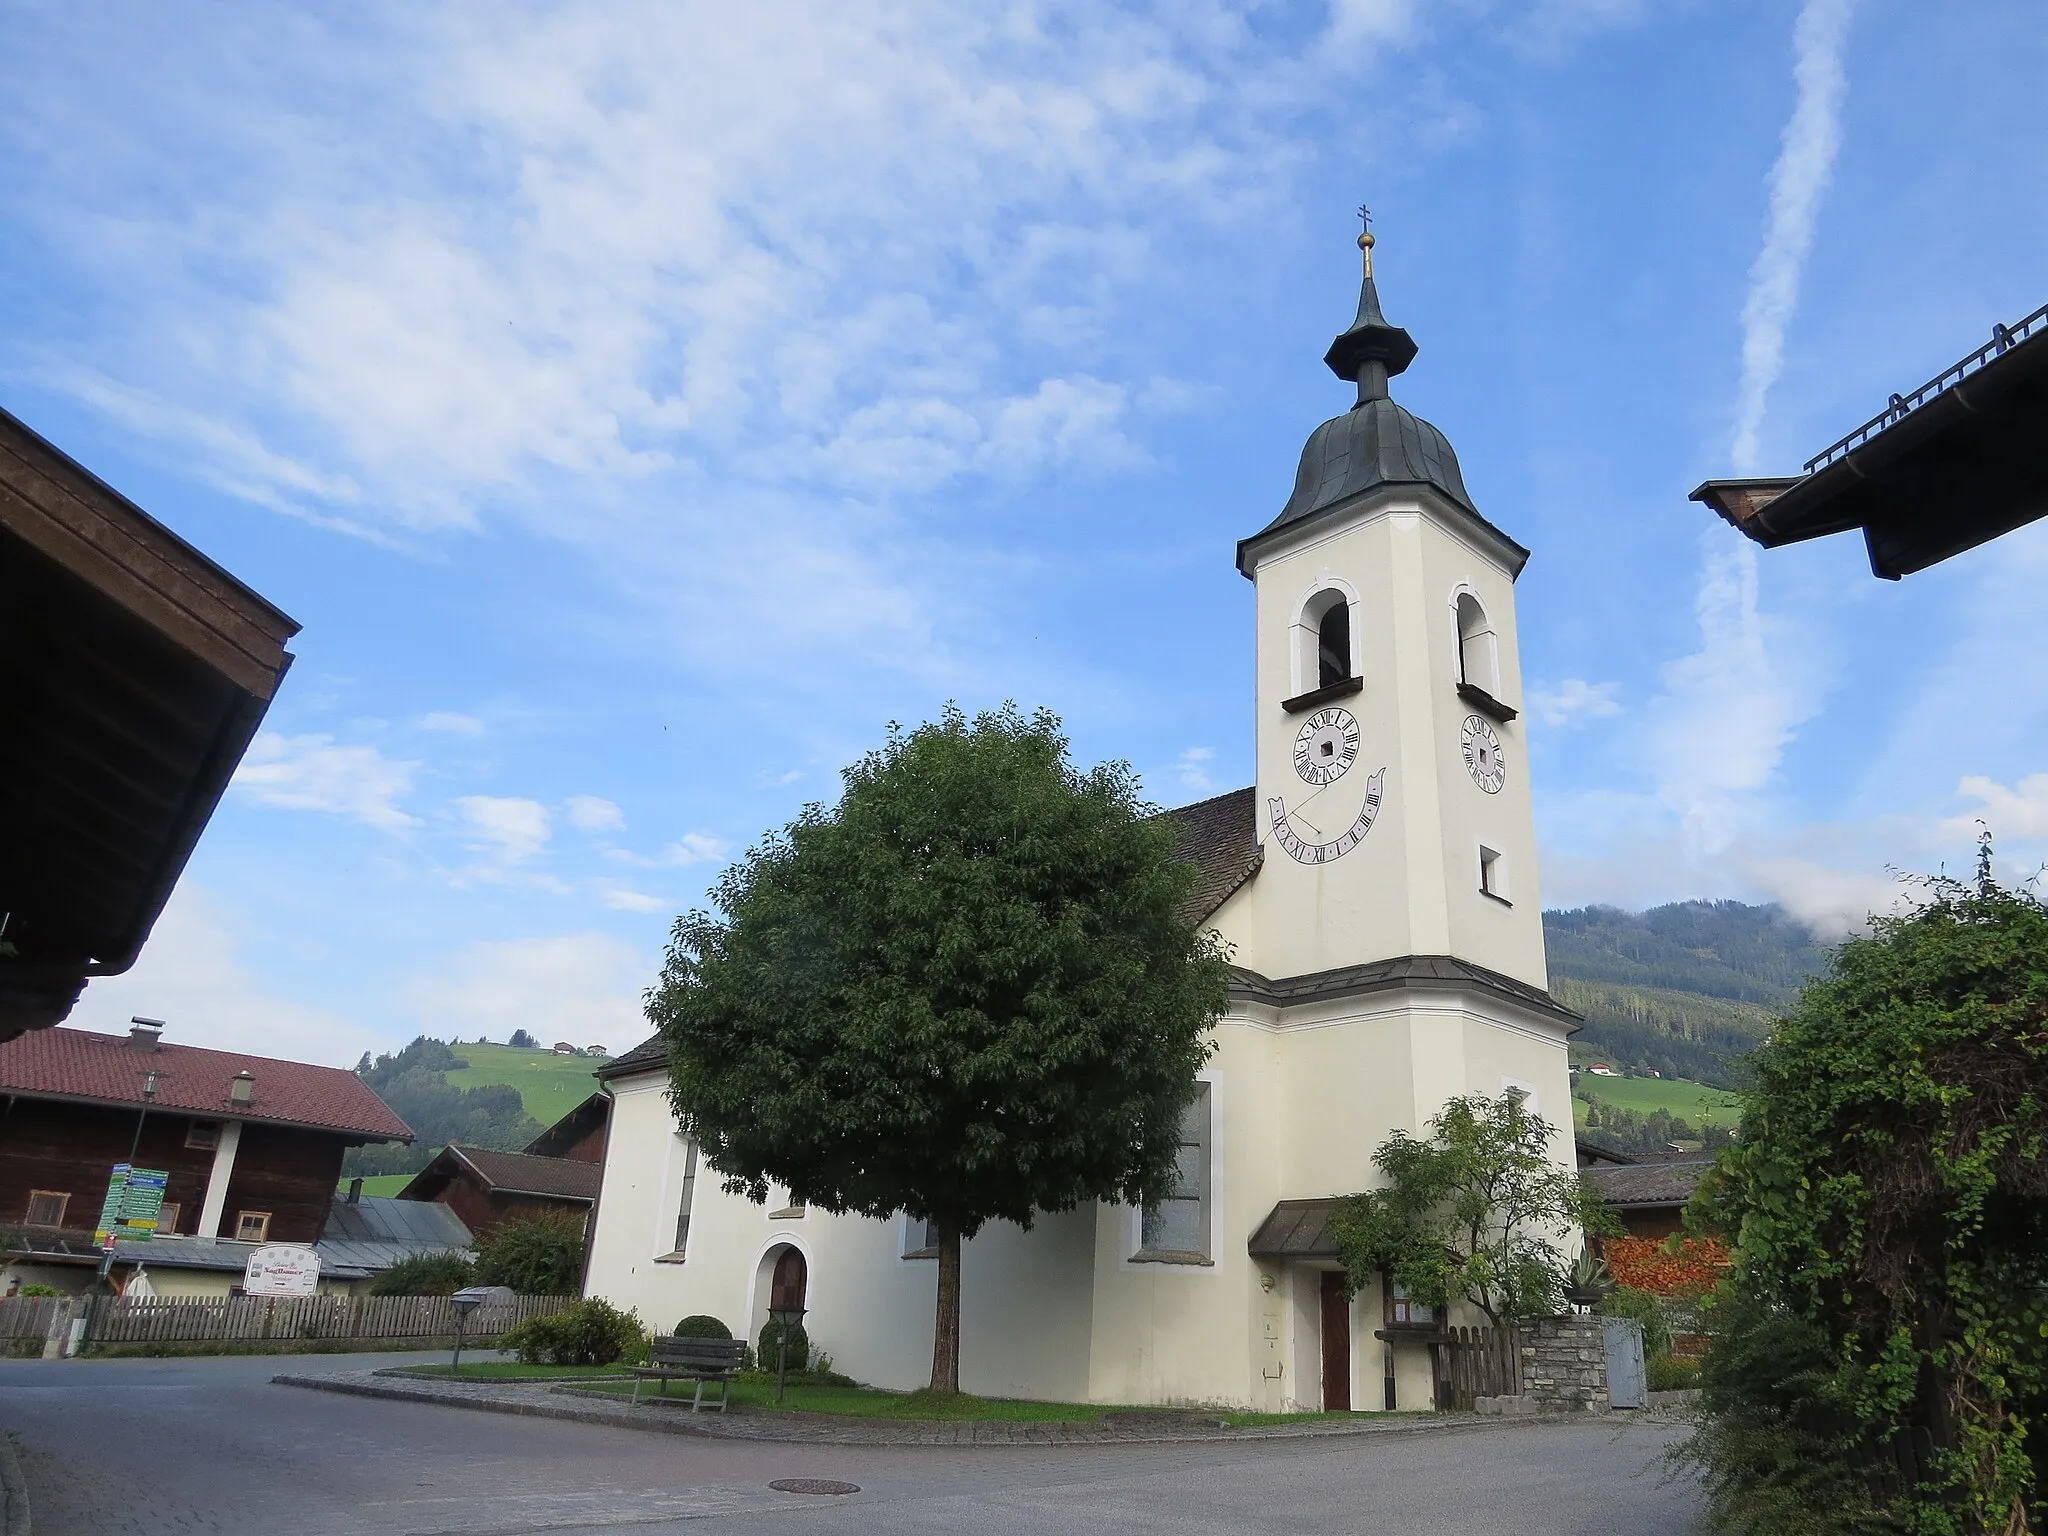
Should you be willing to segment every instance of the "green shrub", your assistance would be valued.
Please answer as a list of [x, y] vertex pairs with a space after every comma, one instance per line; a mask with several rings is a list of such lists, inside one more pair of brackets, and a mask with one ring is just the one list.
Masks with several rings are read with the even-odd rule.
[[[762, 1327], [756, 1354], [761, 1371], [775, 1372], [782, 1362], [781, 1343], [784, 1333], [783, 1326], [772, 1319]], [[807, 1367], [810, 1347], [808, 1337], [799, 1321], [788, 1326], [786, 1366], [790, 1371], [801, 1371]]]
[[583, 1218], [577, 1216], [542, 1215], [505, 1222], [489, 1230], [477, 1243], [478, 1259], [473, 1284], [504, 1285], [523, 1295], [576, 1295], [581, 1289], [585, 1244]]
[[472, 1283], [473, 1264], [457, 1254], [444, 1252], [417, 1255], [402, 1261], [377, 1275], [369, 1287], [369, 1294], [376, 1296], [447, 1295]]
[[67, 1294], [58, 1288], [42, 1284], [27, 1284], [20, 1287], [16, 1294], [25, 1297], [47, 1298], [61, 1296]]
[[1646, 1363], [1646, 1377], [1649, 1390], [1656, 1391], [1690, 1390], [1699, 1386], [1701, 1371], [1699, 1362], [1665, 1353], [1650, 1355]]
[[729, 1340], [734, 1336], [720, 1319], [709, 1315], [698, 1314], [685, 1317], [675, 1325], [672, 1336], [679, 1338]]
[[522, 1363], [595, 1366], [614, 1364], [630, 1353], [644, 1353], [647, 1346], [644, 1331], [635, 1312], [621, 1312], [599, 1297], [575, 1302], [556, 1314], [527, 1320], [507, 1332], [501, 1340], [501, 1348], [516, 1351]]
[[1650, 1359], [1669, 1354], [1672, 1344], [1671, 1332], [1661, 1299], [1653, 1293], [1639, 1288], [1623, 1285], [1609, 1292], [1599, 1303], [1597, 1310], [1602, 1315], [1633, 1319], [1642, 1324], [1645, 1357]]

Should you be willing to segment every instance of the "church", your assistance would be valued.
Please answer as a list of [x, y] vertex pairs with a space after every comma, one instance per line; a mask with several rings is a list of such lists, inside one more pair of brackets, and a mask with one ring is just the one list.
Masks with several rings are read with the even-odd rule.
[[[1433, 1401], [1429, 1336], [1449, 1321], [1374, 1284], [1347, 1299], [1327, 1223], [1338, 1200], [1375, 1182], [1372, 1154], [1396, 1129], [1418, 1134], [1451, 1096], [1519, 1090], [1556, 1128], [1555, 1161], [1573, 1167], [1566, 1040], [1577, 1018], [1548, 995], [1513, 596], [1529, 552], [1474, 507], [1448, 440], [1389, 396], [1418, 346], [1380, 310], [1368, 231], [1358, 314], [1324, 358], [1357, 402], [1311, 434], [1285, 507], [1236, 548], [1236, 567], [1254, 586], [1257, 783], [1173, 812], [1199, 876], [1195, 916], [1233, 946], [1234, 982], [1182, 1132], [1181, 1183], [1156, 1209], [1097, 1204], [1040, 1218], [1031, 1231], [993, 1224], [962, 1248], [961, 1389], [974, 1394], [1107, 1403], [1232, 1405], [1260, 1411], [1422, 1409]], [[882, 1387], [912, 1389], [929, 1381], [937, 1262], [928, 1231], [900, 1216], [890, 1223], [726, 1194], [672, 1119], [660, 1042], [650, 1040], [599, 1073], [614, 1101], [585, 1287], [665, 1332], [687, 1314], [709, 1314], [757, 1338], [773, 1294], [802, 1299], [809, 1335], [843, 1373]]]

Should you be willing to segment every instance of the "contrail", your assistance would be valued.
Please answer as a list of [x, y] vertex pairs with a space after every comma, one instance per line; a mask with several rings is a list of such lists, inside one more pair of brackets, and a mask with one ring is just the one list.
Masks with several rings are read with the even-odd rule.
[[1755, 474], [1759, 432], [1768, 393], [1781, 372], [1784, 335], [1796, 306], [1800, 276], [1811, 247], [1818, 204], [1830, 178], [1839, 143], [1841, 106], [1846, 84], [1842, 58], [1854, 0], [1807, 0], [1796, 22], [1794, 36], [1796, 105], [1781, 137], [1781, 150], [1769, 177], [1769, 216], [1765, 242], [1752, 268], [1743, 315], [1743, 363], [1731, 456], [1737, 474]]

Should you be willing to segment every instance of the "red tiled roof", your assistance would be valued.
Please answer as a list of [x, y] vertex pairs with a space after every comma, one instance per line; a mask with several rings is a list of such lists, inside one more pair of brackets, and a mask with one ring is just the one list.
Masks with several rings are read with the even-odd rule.
[[[412, 1141], [412, 1130], [355, 1074], [347, 1070], [163, 1042], [153, 1050], [135, 1048], [126, 1037], [59, 1027], [32, 1032], [0, 1046], [0, 1093], [113, 1105], [148, 1105], [159, 1110], [332, 1130], [377, 1140]], [[231, 1081], [246, 1069], [254, 1078], [253, 1100], [244, 1106], [230, 1103]], [[145, 1073], [158, 1072], [154, 1099], [144, 1100]]]

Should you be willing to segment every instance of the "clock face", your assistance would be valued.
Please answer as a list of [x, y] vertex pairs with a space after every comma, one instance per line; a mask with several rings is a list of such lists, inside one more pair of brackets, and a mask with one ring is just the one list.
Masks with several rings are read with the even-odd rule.
[[1505, 783], [1505, 765], [1501, 743], [1492, 725], [1477, 714], [1467, 715], [1462, 728], [1462, 750], [1468, 771], [1477, 785], [1488, 794], [1498, 793]]
[[1360, 736], [1358, 724], [1349, 712], [1341, 708], [1332, 707], [1319, 710], [1307, 719], [1298, 732], [1293, 753], [1294, 766], [1300, 778], [1313, 785], [1326, 786], [1346, 773], [1358, 756]]

